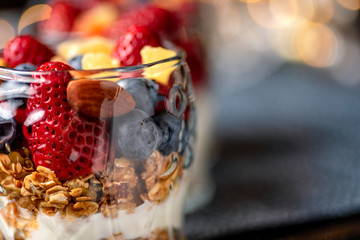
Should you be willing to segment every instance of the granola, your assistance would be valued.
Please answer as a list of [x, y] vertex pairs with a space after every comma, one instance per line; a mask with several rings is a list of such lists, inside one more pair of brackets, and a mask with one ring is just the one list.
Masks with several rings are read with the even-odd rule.
[[[17, 229], [15, 240], [29, 234], [31, 229], [39, 228], [36, 217], [40, 212], [53, 217], [57, 212], [72, 222], [75, 218], [87, 217], [100, 211], [105, 217], [116, 218], [119, 210], [125, 210], [130, 214], [146, 200], [156, 203], [160, 203], [168, 196], [177, 180], [182, 176], [182, 160], [176, 152], [164, 157], [157, 150], [147, 159], [142, 162], [136, 162], [123, 158], [115, 159], [112, 165], [112, 171], [102, 175], [96, 175], [92, 174], [63, 182], [61, 182], [54, 172], [45, 167], [39, 166], [35, 170], [33, 164], [26, 154], [26, 149], [24, 157], [16, 151], [9, 154], [0, 154], [0, 195], [6, 196], [12, 201], [5, 208], [1, 210], [1, 214], [7, 223]], [[168, 239], [166, 231], [152, 232], [151, 239]], [[27, 219], [21, 216], [19, 208], [27, 209], [31, 217]], [[110, 239], [124, 239], [121, 233], [113, 235]]]

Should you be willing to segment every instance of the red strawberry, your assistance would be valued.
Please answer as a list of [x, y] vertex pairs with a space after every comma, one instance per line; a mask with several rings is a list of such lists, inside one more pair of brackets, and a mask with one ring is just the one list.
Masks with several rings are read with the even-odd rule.
[[25, 122], [23, 131], [25, 136], [28, 141], [33, 160], [36, 166], [43, 166], [52, 169], [61, 180], [65, 180], [95, 172], [103, 171], [106, 163], [107, 155], [108, 130], [106, 124], [103, 120], [86, 118], [77, 114], [72, 108], [67, 101], [66, 91], [71, 75], [63, 70], [68, 70], [73, 69], [69, 66], [59, 62], [48, 62], [39, 67], [37, 71], [50, 72], [45, 76], [35, 75], [36, 80], [30, 86], [30, 91], [34, 94], [28, 99], [27, 108], [28, 117]]
[[178, 26], [175, 21], [171, 12], [162, 8], [158, 7], [154, 5], [141, 5], [122, 15], [120, 19], [112, 24], [105, 32], [105, 36], [116, 40], [125, 33], [130, 26], [137, 25], [142, 25], [155, 31], [159, 34], [163, 34], [167, 36], [172, 32], [177, 30]]
[[117, 43], [113, 52], [113, 57], [120, 61], [121, 66], [130, 66], [137, 65], [142, 63], [140, 52], [143, 47], [147, 45], [154, 46], [152, 47], [160, 46], [161, 44], [158, 34], [147, 27], [138, 25], [133, 25], [135, 26], [130, 27], [124, 35], [120, 37], [119, 41]]
[[18, 65], [24, 63], [30, 63], [39, 66], [43, 63], [49, 61], [54, 55], [53, 51], [46, 46], [41, 43], [30, 35], [21, 35], [14, 38], [7, 43], [3, 51], [3, 55], [4, 59], [8, 62], [10, 67], [13, 68]]
[[52, 11], [49, 19], [46, 20], [39, 23], [39, 31], [44, 33], [50, 31], [63, 32], [67, 32], [71, 31], [72, 27], [77, 16], [80, 12], [81, 11], [68, 1], [59, 0], [52, 3], [51, 2]]

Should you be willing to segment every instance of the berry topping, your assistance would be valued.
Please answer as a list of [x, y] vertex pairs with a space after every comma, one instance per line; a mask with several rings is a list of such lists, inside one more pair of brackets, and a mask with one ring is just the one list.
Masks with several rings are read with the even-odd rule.
[[159, 34], [169, 35], [173, 32], [177, 30], [178, 25], [174, 19], [173, 13], [157, 6], [148, 4], [149, 5], [140, 5], [139, 7], [135, 8], [124, 14], [105, 31], [105, 36], [113, 39], [117, 39], [124, 34], [125, 34], [128, 28], [134, 25], [140, 25], [144, 26], [149, 29], [151, 29]]
[[181, 139], [181, 135], [185, 135], [184, 134], [180, 134], [182, 129], [182, 125], [181, 123], [182, 121], [178, 118], [171, 114], [166, 112], [160, 113], [162, 114], [157, 115], [153, 118], [160, 128], [164, 137], [163, 141], [160, 147], [159, 146], [159, 150], [162, 154], [167, 155], [171, 153], [171, 152], [175, 152], [179, 151], [180, 147]]
[[129, 113], [117, 119], [115, 123], [117, 127], [115, 127], [116, 140], [118, 153], [127, 158], [135, 161], [139, 161], [144, 160], [150, 156], [157, 148], [162, 142], [162, 134], [160, 129], [150, 117], [144, 112], [140, 110], [134, 109]]
[[73, 26], [74, 22], [76, 18], [79, 13], [79, 9], [74, 6], [74, 5], [69, 2], [71, 1], [58, 0], [60, 1], [56, 1], [50, 6], [52, 7], [52, 11], [49, 19], [48, 19], [44, 21], [39, 24], [39, 31], [42, 32], [67, 32], [71, 30]]
[[22, 63], [24, 64], [20, 64], [15, 67], [16, 70], [31, 71], [35, 71], [37, 68], [38, 67], [33, 64], [29, 63]]
[[77, 70], [81, 70], [82, 68], [82, 63], [83, 55], [78, 55], [74, 57], [69, 60], [68, 62], [70, 65], [72, 67]]
[[126, 79], [118, 81], [118, 84], [123, 88], [132, 96], [135, 101], [136, 104], [135, 109], [138, 109], [143, 111], [149, 115], [150, 116], [154, 115], [154, 111], [156, 104], [158, 88], [157, 84], [151, 81], [144, 79]]
[[147, 45], [155, 47], [161, 45], [161, 43], [158, 34], [147, 27], [138, 25], [133, 25], [135, 26], [130, 27], [124, 35], [120, 37], [115, 48], [113, 52], [113, 56], [120, 61], [121, 66], [128, 66], [137, 65], [141, 64], [142, 60], [141, 59], [140, 52], [143, 47]]
[[3, 148], [6, 143], [9, 144], [13, 141], [16, 135], [16, 127], [15, 122], [12, 117], [12, 114], [8, 111], [0, 107], [0, 148]]
[[30, 63], [39, 66], [43, 63], [49, 61], [55, 54], [46, 46], [41, 43], [30, 35], [21, 35], [14, 38], [7, 43], [3, 51], [3, 55], [4, 59], [8, 62], [10, 67], [13, 68], [18, 65], [24, 63]]
[[78, 115], [74, 109], [68, 104], [66, 90], [71, 76], [66, 70], [73, 69], [69, 66], [59, 62], [48, 62], [39, 67], [37, 71], [52, 72], [47, 75], [43, 76], [36, 75], [37, 80], [31, 83], [30, 88], [31, 95], [27, 104], [27, 118], [25, 122], [23, 131], [26, 138], [36, 166], [43, 166], [52, 169], [61, 180], [65, 180], [95, 172], [104, 170], [107, 157], [107, 147], [108, 131], [106, 123], [103, 120], [86, 118]]

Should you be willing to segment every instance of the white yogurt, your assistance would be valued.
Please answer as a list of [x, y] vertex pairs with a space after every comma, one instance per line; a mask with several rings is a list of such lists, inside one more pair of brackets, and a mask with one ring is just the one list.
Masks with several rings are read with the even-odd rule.
[[[38, 240], [60, 239], [63, 240], [98, 240], [103, 238], [108, 239], [111, 235], [116, 234], [121, 232], [124, 239], [134, 239], [140, 237], [149, 237], [152, 231], [159, 228], [162, 229], [174, 228], [181, 229], [183, 217], [183, 202], [185, 197], [187, 181], [183, 175], [179, 188], [173, 191], [163, 203], [157, 204], [147, 201], [137, 207], [133, 213], [128, 214], [126, 210], [119, 210], [117, 218], [105, 218], [102, 213], [94, 214], [86, 218], [74, 218], [74, 222], [62, 218], [59, 213], [54, 216], [50, 216], [40, 213], [37, 218], [39, 228], [32, 233], [29, 239]], [[7, 240], [13, 238], [15, 229], [8, 226], [2, 216], [0, 219], [0, 228]], [[8, 202], [6, 198], [4, 205]], [[23, 208], [22, 211], [28, 211]]]

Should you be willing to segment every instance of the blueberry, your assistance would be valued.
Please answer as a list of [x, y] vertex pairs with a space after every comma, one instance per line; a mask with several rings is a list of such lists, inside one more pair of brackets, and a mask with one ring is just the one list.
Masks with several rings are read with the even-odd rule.
[[185, 126], [182, 125], [184, 125], [184, 121], [167, 112], [164, 112], [160, 114], [153, 117], [153, 118], [156, 124], [157, 123], [161, 130], [164, 137], [162, 144], [159, 146], [159, 150], [163, 155], [167, 155], [171, 153], [172, 152], [178, 152], [182, 150], [184, 145], [183, 138], [185, 133], [184, 132]]
[[36, 65], [28, 63], [25, 63], [17, 65], [14, 69], [18, 70], [29, 71], [36, 71], [37, 67]]
[[78, 55], [74, 57], [68, 61], [69, 65], [73, 67], [73, 68], [77, 70], [81, 70], [82, 68], [82, 63], [83, 55]]
[[10, 145], [14, 139], [16, 135], [16, 125], [14, 120], [10, 112], [0, 107], [0, 148], [3, 148], [6, 143]]
[[140, 79], [126, 79], [118, 81], [118, 84], [128, 92], [132, 95], [133, 98], [136, 103], [135, 109], [138, 109], [143, 111], [149, 115], [150, 116], [154, 115], [154, 110], [156, 105], [157, 99], [158, 85], [150, 80], [142, 79], [138, 78]]
[[160, 129], [150, 117], [143, 111], [135, 109], [129, 113], [119, 118], [115, 119], [115, 137], [118, 154], [119, 152], [123, 156], [131, 160], [138, 161], [144, 160], [150, 156], [159, 146], [162, 142], [162, 134]]

